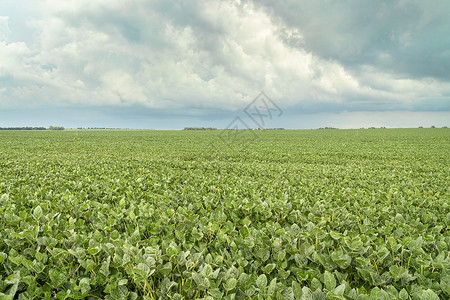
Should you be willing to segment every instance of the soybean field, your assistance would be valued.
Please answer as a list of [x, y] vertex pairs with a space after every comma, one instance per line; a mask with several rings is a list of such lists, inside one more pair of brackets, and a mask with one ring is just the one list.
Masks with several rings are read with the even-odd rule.
[[419, 128], [414, 129], [306, 130], [202, 130], [194, 131], [117, 130], [0, 131], [0, 299], [355, 299], [450, 299], [450, 128]]

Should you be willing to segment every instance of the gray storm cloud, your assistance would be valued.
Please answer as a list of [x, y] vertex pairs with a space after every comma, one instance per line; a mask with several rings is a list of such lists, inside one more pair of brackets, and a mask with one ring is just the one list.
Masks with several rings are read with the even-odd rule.
[[39, 3], [23, 25], [32, 29], [33, 35], [24, 42], [6, 38], [15, 35], [15, 30], [7, 24], [16, 18], [13, 13], [0, 17], [0, 106], [5, 109], [30, 108], [48, 105], [58, 107], [115, 107], [140, 106], [152, 109], [169, 109], [173, 111], [236, 111], [262, 90], [273, 97], [284, 107], [298, 112], [387, 111], [450, 111], [450, 105], [450, 23], [444, 13], [450, 10], [446, 1], [359, 1], [341, 2], [319, 1], [179, 1], [145, 0], [119, 1], [65, 1], [47, 0]]

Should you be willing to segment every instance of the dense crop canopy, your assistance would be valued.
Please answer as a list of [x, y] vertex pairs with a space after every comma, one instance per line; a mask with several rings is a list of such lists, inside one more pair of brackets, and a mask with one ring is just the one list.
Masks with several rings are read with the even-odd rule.
[[380, 129], [376, 130], [342, 130], [258, 131], [252, 143], [224, 145], [217, 131], [122, 131], [0, 132], [0, 299], [363, 299], [448, 299], [450, 295], [450, 200], [449, 185], [450, 129]]

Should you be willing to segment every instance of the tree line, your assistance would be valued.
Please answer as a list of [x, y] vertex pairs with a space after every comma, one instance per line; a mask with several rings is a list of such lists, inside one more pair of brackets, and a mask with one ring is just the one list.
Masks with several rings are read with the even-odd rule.
[[66, 128], [59, 126], [50, 126], [49, 128], [41, 127], [0, 127], [0, 130], [63, 130]]

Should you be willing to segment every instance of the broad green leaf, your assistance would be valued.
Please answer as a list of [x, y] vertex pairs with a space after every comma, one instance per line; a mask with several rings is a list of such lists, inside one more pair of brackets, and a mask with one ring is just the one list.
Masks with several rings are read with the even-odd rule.
[[276, 277], [272, 279], [268, 287], [267, 292], [268, 295], [273, 296], [275, 294], [277, 287], [277, 279]]
[[450, 298], [450, 275], [446, 275], [442, 277], [440, 281], [440, 286], [443, 292]]
[[223, 285], [225, 290], [229, 292], [229, 291], [233, 290], [236, 286], [237, 281], [236, 278], [232, 278], [234, 277], [230, 278], [225, 282], [224, 283]]
[[15, 295], [16, 295], [21, 278], [21, 275], [19, 270], [13, 272], [13, 274], [9, 275], [6, 281], [5, 282], [6, 285], [11, 285], [6, 289], [5, 294], [1, 295], [0, 293], [0, 297], [2, 297], [5, 299], [10, 300], [14, 299]]
[[43, 211], [40, 205], [36, 206], [33, 210], [33, 217], [38, 220], [43, 216]]
[[90, 279], [85, 277], [81, 279], [79, 285], [80, 290], [83, 295], [90, 291], [91, 288], [90, 283]]
[[51, 281], [54, 286], [58, 287], [62, 285], [67, 282], [67, 278], [63, 271], [61, 272], [55, 269], [50, 269], [49, 272], [49, 276]]
[[7, 258], [7, 254], [3, 252], [0, 252], [0, 264]]
[[415, 300], [439, 300], [439, 297], [430, 289], [426, 289], [428, 290], [422, 290], [418, 292], [414, 293], [412, 299]]
[[369, 295], [370, 300], [389, 300], [389, 295], [385, 291], [378, 288], [379, 287], [374, 287], [376, 288], [372, 289]]
[[344, 236], [340, 233], [335, 231], [331, 231], [330, 234], [331, 237], [336, 240], [339, 240]]
[[112, 290], [111, 289], [110, 295], [112, 299], [117, 300], [127, 300], [128, 296], [130, 292], [129, 291], [125, 285], [119, 285], [118, 287]]
[[324, 294], [323, 291], [318, 289], [319, 290], [314, 291], [312, 294], [312, 296], [313, 300], [327, 300], [327, 295]]
[[[300, 299], [302, 296], [302, 290], [301, 286], [298, 282], [292, 281], [292, 287], [294, 294], [294, 295], [296, 299]], [[266, 282], [267, 284], [267, 279]]]
[[32, 266], [33, 271], [36, 273], [40, 273], [44, 271], [45, 267], [45, 266], [42, 262], [35, 260], [34, 259]]
[[404, 300], [405, 300], [409, 299], [409, 295], [407, 291], [403, 288], [399, 293], [399, 299]]
[[194, 272], [192, 273], [192, 277], [197, 285], [197, 288], [200, 290], [206, 290], [210, 287], [210, 283], [208, 279], [208, 278], [203, 277], [202, 274], [201, 274]]
[[331, 254], [331, 258], [340, 268], [345, 269], [349, 267], [351, 263], [351, 258], [348, 254], [344, 254], [342, 250], [337, 250], [339, 251], [336, 251]]
[[332, 291], [336, 286], [336, 280], [333, 274], [327, 271], [325, 271], [324, 276], [324, 283], [326, 288], [330, 291]]
[[221, 290], [217, 288], [212, 288], [214, 289], [209, 289], [208, 292], [214, 299], [222, 299], [223, 295], [223, 292], [219, 291]]
[[106, 277], [108, 277], [110, 273], [110, 266], [111, 256], [108, 256], [102, 263], [99, 272], [102, 274]]
[[306, 286], [302, 288], [302, 295], [300, 299], [303, 300], [313, 300], [313, 294], [312, 294], [310, 289]]
[[271, 264], [267, 264], [265, 267], [264, 266], [262, 270], [265, 274], [269, 274], [275, 269], [276, 265], [273, 263], [269, 263]]
[[207, 278], [210, 278], [213, 274], [213, 270], [211, 266], [212, 265], [207, 264], [203, 267], [202, 271], [202, 275]]
[[339, 295], [344, 295], [345, 289], [346, 289], [346, 285], [344, 284], [340, 284], [342, 285], [337, 286], [333, 291], [334, 294]]
[[262, 274], [257, 278], [256, 283], [257, 287], [261, 290], [264, 290], [267, 285], [267, 278], [265, 274]]
[[313, 292], [314, 291], [315, 291], [319, 289], [320, 291], [322, 288], [322, 284], [319, 279], [315, 278], [313, 278], [310, 285]]

